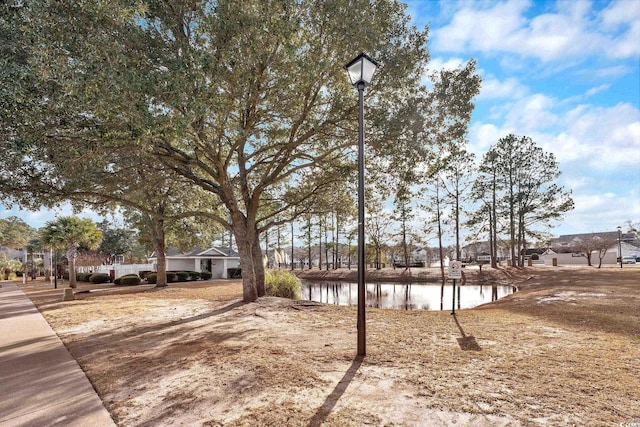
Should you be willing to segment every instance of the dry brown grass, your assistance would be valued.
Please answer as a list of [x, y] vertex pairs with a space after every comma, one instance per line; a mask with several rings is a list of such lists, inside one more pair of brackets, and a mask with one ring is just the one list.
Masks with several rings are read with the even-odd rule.
[[89, 377], [119, 426], [187, 425], [230, 426], [461, 425], [640, 426], [640, 268], [596, 270], [540, 267], [491, 273], [519, 286], [520, 291], [495, 303], [472, 310], [460, 310], [454, 318], [449, 312], [405, 311], [367, 309], [367, 357], [363, 360], [356, 359], [356, 310], [352, 307], [325, 306], [268, 298], [249, 304], [240, 303], [240, 282], [215, 282], [173, 285], [165, 289], [137, 287], [114, 290], [104, 285], [104, 291], [79, 294], [77, 301], [62, 303], [59, 290], [52, 292], [41, 283], [24, 287]]

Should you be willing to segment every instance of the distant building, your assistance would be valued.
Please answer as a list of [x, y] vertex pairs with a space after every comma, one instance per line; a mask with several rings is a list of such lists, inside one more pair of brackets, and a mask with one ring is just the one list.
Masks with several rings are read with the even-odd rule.
[[[204, 249], [197, 247], [188, 252], [182, 252], [176, 248], [168, 248], [166, 255], [166, 271], [208, 271], [212, 273], [212, 278], [228, 278], [228, 269], [235, 269], [239, 268], [239, 262], [240, 258], [238, 253], [226, 247], [212, 247]], [[155, 253], [148, 257], [149, 261], [157, 265], [157, 257]]]

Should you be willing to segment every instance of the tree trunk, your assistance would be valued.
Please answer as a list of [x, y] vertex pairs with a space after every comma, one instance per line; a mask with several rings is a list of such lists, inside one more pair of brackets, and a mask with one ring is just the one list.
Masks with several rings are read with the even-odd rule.
[[436, 215], [438, 243], [439, 251], [442, 286], [444, 286], [446, 280], [444, 266], [444, 254], [442, 240], [442, 231], [440, 210], [439, 187], [438, 181], [436, 181]]
[[255, 274], [252, 250], [253, 244], [245, 239], [236, 234], [236, 243], [240, 257], [240, 266], [242, 274], [243, 292], [243, 302], [253, 302], [258, 298], [258, 294], [255, 279]]
[[322, 220], [320, 217], [319, 222], [319, 230], [318, 234], [319, 238], [319, 246], [318, 250], [319, 258], [319, 264], [318, 266], [319, 270], [322, 270], [322, 224]]
[[265, 274], [262, 249], [260, 248], [259, 235], [255, 229], [251, 230], [247, 224], [239, 225], [237, 221], [234, 230], [234, 234], [240, 258], [240, 266], [242, 274], [243, 290], [243, 302], [254, 302], [257, 298], [265, 295], [264, 272]]
[[310, 271], [312, 267], [311, 263], [312, 257], [311, 245], [312, 241], [312, 228], [310, 216], [307, 223], [308, 237], [308, 268]]
[[166, 242], [164, 224], [164, 220], [160, 220], [151, 218], [152, 223], [153, 237], [152, 235], [153, 244], [157, 259], [156, 274], [156, 288], [160, 288], [168, 286], [167, 282], [166, 265]]
[[294, 269], [294, 223], [292, 220], [291, 225], [291, 270], [292, 272]]
[[266, 296], [265, 283], [265, 271], [264, 264], [262, 256], [262, 252], [259, 243], [259, 237], [256, 231], [255, 235], [253, 247], [253, 252], [254, 280], [256, 290], [258, 297]]
[[76, 277], [76, 260], [77, 250], [75, 246], [73, 247], [69, 247], [66, 254], [69, 264], [69, 282], [70, 288], [77, 288]]

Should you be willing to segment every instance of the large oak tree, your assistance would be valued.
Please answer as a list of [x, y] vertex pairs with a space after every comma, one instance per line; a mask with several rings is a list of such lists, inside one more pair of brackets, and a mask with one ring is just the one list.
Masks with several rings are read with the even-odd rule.
[[[201, 214], [232, 230], [241, 259], [244, 301], [251, 301], [264, 294], [264, 275], [259, 236], [293, 210], [331, 186], [355, 162], [354, 149], [357, 132], [357, 97], [341, 66], [363, 49], [385, 64], [367, 93], [367, 114], [371, 118], [370, 145], [382, 155], [389, 144], [395, 144], [408, 108], [415, 117], [425, 117], [412, 101], [427, 62], [426, 33], [411, 26], [403, 4], [392, 0], [333, 0], [320, 2], [300, 0], [244, 1], [84, 1], [80, 2], [29, 0], [13, 4], [26, 19], [15, 30], [25, 57], [29, 85], [20, 86], [38, 108], [11, 124], [2, 143], [22, 160], [31, 162], [32, 172], [17, 163], [18, 174], [1, 176], [4, 183], [13, 184], [17, 175], [26, 176], [30, 185], [46, 182], [60, 191], [78, 195], [86, 188], [95, 188], [97, 174], [80, 175], [77, 165], [63, 159], [84, 160], [83, 171], [122, 172], [121, 161], [139, 156], [150, 170], [155, 166], [184, 180], [183, 195], [193, 184], [212, 197], [211, 208], [178, 213], [183, 216]], [[114, 179], [96, 199], [108, 195], [114, 203], [136, 205], [136, 198], [125, 197], [123, 189], [131, 188]], [[156, 221], [164, 221], [163, 213], [151, 210]], [[144, 182], [134, 179], [142, 188], [130, 190], [144, 195]], [[450, 93], [464, 99], [465, 93]]]

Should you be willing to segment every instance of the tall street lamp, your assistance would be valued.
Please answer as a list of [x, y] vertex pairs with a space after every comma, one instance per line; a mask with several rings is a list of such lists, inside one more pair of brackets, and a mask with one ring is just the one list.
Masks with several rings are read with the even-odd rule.
[[358, 296], [357, 325], [358, 339], [357, 352], [358, 356], [366, 356], [366, 336], [365, 313], [366, 294], [365, 277], [365, 244], [364, 229], [365, 227], [364, 188], [364, 90], [366, 85], [370, 84], [374, 73], [380, 64], [376, 61], [364, 53], [361, 53], [343, 67], [347, 70], [352, 85], [357, 88], [359, 95], [358, 163], [358, 268], [358, 272], [357, 276], [358, 284]]
[[623, 262], [621, 244], [621, 237], [622, 239], [621, 230], [621, 226], [618, 226], [617, 229], [618, 229], [619, 239], [618, 238], [619, 244], [619, 254], [620, 264], [620, 268], [623, 268]]

